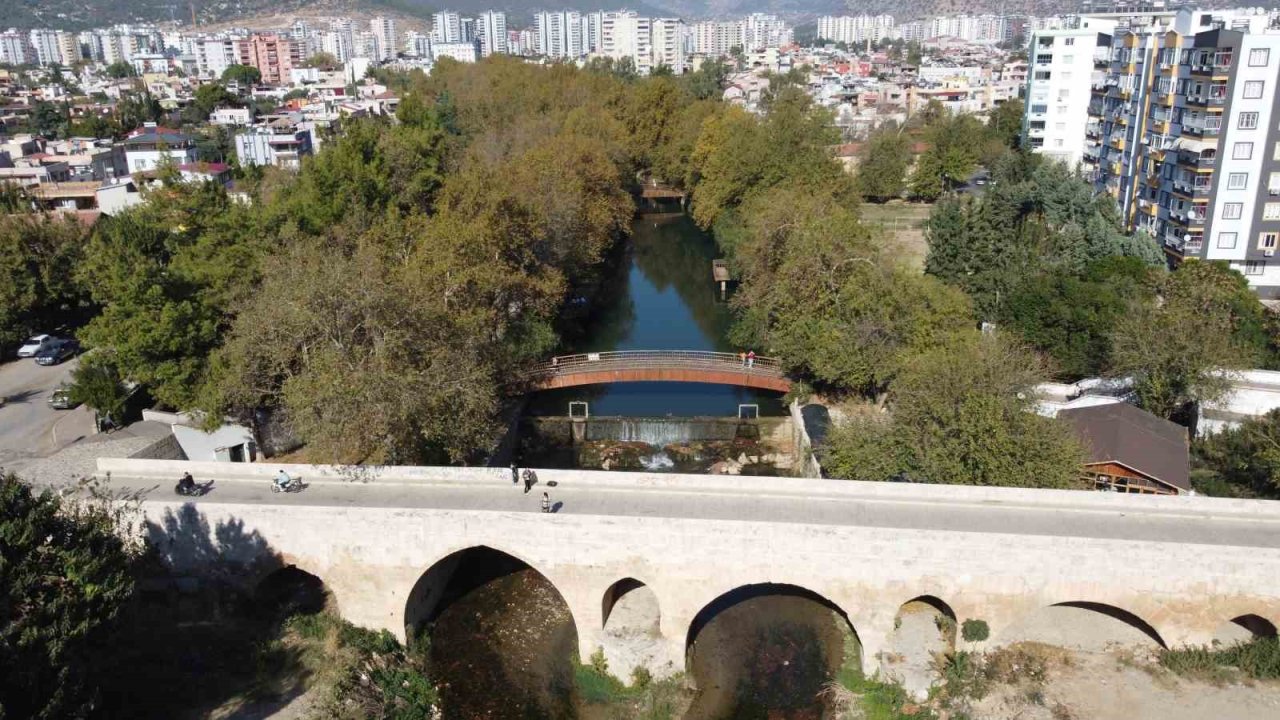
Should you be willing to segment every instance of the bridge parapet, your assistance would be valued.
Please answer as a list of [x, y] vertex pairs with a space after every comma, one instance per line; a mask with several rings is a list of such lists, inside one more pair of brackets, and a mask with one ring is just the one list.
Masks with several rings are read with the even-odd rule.
[[786, 377], [779, 359], [759, 356], [749, 359], [733, 353], [705, 351], [673, 350], [628, 350], [558, 356], [535, 366], [529, 371], [529, 377], [539, 389], [617, 382], [696, 382], [737, 385], [785, 392], [789, 390], [791, 381]]

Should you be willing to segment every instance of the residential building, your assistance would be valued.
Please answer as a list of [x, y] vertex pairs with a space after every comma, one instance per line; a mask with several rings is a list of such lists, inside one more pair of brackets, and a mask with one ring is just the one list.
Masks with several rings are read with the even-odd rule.
[[213, 110], [209, 117], [208, 122], [214, 125], [234, 127], [241, 127], [250, 125], [253, 121], [253, 114], [251, 108], [245, 107], [220, 107]]
[[374, 57], [381, 62], [396, 58], [399, 46], [395, 23], [394, 19], [382, 16], [371, 18], [370, 25], [370, 31], [374, 37], [376, 46]]
[[82, 53], [80, 44], [76, 36], [71, 33], [63, 31], [57, 31], [55, 34], [55, 43], [57, 47], [59, 60], [61, 64], [66, 65], [74, 64], [82, 59]]
[[817, 38], [831, 41], [852, 44], [864, 43], [868, 41], [876, 41], [893, 36], [896, 21], [892, 15], [862, 15], [854, 17], [845, 16], [839, 17], [827, 16], [819, 18], [817, 26]]
[[685, 26], [679, 18], [657, 18], [652, 20], [650, 25], [651, 37], [652, 67], [665, 67], [678, 75], [686, 71], [685, 52], [683, 39]]
[[63, 59], [58, 40], [58, 32], [48, 29], [34, 29], [29, 32], [30, 47], [34, 50], [35, 60], [38, 65], [45, 66], [68, 64]]
[[302, 129], [284, 128], [276, 128], [268, 126], [252, 129], [236, 136], [236, 154], [241, 165], [272, 166], [296, 169], [300, 166], [302, 157], [311, 155], [313, 151], [310, 131]]
[[443, 11], [433, 14], [432, 39], [434, 43], [458, 43], [462, 41], [462, 27], [461, 18], [458, 13], [450, 11]]
[[1269, 27], [1269, 17], [1246, 11], [1181, 11], [1160, 22], [1117, 29], [1112, 37], [1109, 56], [1099, 62], [1102, 82], [1095, 82], [1086, 131], [1090, 140], [1085, 153], [1085, 168], [1096, 189], [1113, 197], [1127, 229], [1149, 233], [1165, 250], [1172, 264], [1190, 258], [1225, 261], [1244, 275], [1252, 288], [1265, 298], [1280, 297], [1280, 263], [1275, 256], [1280, 243], [1280, 77], [1280, 32]]
[[1092, 86], [1102, 82], [1102, 73], [1095, 74], [1095, 62], [1108, 54], [1114, 22], [1098, 21], [1081, 28], [1038, 31], [1030, 43], [1025, 116], [1023, 134], [1026, 147], [1075, 168], [1083, 161], [1086, 145], [1093, 143], [1082, 130], [1088, 121]]
[[505, 13], [500, 11], [488, 11], [480, 14], [477, 23], [477, 39], [480, 43], [481, 55], [486, 57], [495, 54], [506, 54], [508, 50], [506, 19]]
[[178, 166], [194, 164], [197, 160], [195, 144], [195, 138], [175, 130], [156, 126], [153, 122], [133, 133], [123, 141], [128, 172], [133, 173], [152, 171], [166, 164]]
[[447, 57], [461, 62], [474, 63], [479, 59], [480, 50], [476, 42], [457, 42], [453, 43], [432, 43], [433, 60]]
[[35, 62], [35, 54], [31, 47], [27, 36], [15, 31], [0, 33], [0, 63], [5, 63], [15, 65], [29, 64]]
[[575, 59], [586, 54], [587, 50], [583, 40], [583, 25], [580, 13], [570, 10], [555, 12], [542, 12], [534, 14], [534, 28], [538, 53], [549, 58]]
[[255, 67], [260, 71], [263, 83], [269, 85], [278, 85], [287, 84], [291, 69], [302, 62], [302, 45], [294, 40], [273, 34], [254, 34], [244, 41], [240, 41], [241, 63]]

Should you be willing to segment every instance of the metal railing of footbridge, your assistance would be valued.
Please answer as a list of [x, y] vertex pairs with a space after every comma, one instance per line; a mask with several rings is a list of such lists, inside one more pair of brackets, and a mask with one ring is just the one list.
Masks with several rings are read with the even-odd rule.
[[529, 375], [542, 378], [567, 375], [583, 372], [654, 369], [697, 370], [711, 370], [769, 377], [784, 377], [780, 361], [775, 358], [757, 356], [749, 361], [744, 361], [739, 354], [720, 352], [672, 350], [668, 351], [630, 350], [557, 356], [532, 367]]

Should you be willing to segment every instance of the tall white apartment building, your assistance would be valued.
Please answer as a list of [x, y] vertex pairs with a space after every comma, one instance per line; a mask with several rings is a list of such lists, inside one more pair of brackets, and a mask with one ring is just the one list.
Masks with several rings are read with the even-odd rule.
[[650, 41], [652, 56], [652, 68], [664, 66], [676, 74], [683, 74], [686, 69], [686, 64], [684, 40], [684, 24], [679, 18], [656, 18], [651, 21], [650, 26], [651, 36]]
[[500, 11], [488, 11], [480, 14], [477, 20], [477, 39], [480, 43], [481, 55], [486, 57], [495, 54], [506, 54], [508, 50], [508, 40], [505, 13]]
[[616, 60], [630, 59], [637, 73], [644, 75], [650, 74], [654, 66], [652, 46], [652, 21], [648, 18], [642, 18], [631, 12], [605, 13], [602, 26], [601, 54]]
[[0, 33], [0, 62], [18, 65], [32, 63], [35, 59], [35, 54], [30, 44], [27, 36], [15, 31]]
[[238, 43], [235, 39], [223, 38], [202, 37], [188, 40], [183, 53], [194, 56], [198, 73], [204, 77], [220, 77], [227, 68], [240, 62], [240, 55]]
[[792, 29], [775, 16], [757, 13], [739, 20], [729, 21], [709, 21], [697, 23], [690, 30], [692, 52], [712, 57], [727, 56], [734, 47], [741, 48], [744, 52], [787, 45], [792, 41]]
[[458, 13], [450, 11], [441, 11], [433, 15], [432, 38], [435, 43], [458, 43], [462, 41], [462, 27], [461, 18]]
[[1028, 80], [1023, 131], [1025, 142], [1030, 149], [1073, 167], [1081, 163], [1086, 144], [1084, 129], [1089, 116], [1092, 86], [1095, 81], [1094, 65], [1096, 53], [1105, 52], [1114, 22], [1098, 21], [1085, 28], [1039, 31], [1032, 37], [1029, 53]]
[[48, 29], [34, 29], [29, 32], [29, 43], [34, 52], [35, 60], [38, 65], [45, 66], [64, 64], [58, 42], [56, 31]]
[[379, 16], [371, 19], [370, 24], [370, 31], [374, 37], [376, 47], [373, 57], [378, 60], [383, 61], [395, 59], [399, 45], [395, 22], [392, 18]]
[[432, 43], [433, 60], [447, 57], [462, 62], [475, 63], [479, 57], [479, 49], [477, 43], [473, 42], [441, 43]]
[[410, 30], [405, 36], [404, 51], [410, 57], [431, 59], [433, 56], [431, 39], [429, 35]]
[[562, 58], [575, 59], [588, 53], [583, 38], [583, 23], [580, 13], [570, 10], [554, 12], [542, 12], [534, 15], [534, 27], [538, 53], [550, 58]]
[[101, 62], [103, 58], [103, 49], [100, 37], [96, 33], [89, 31], [85, 31], [77, 34], [77, 41], [82, 49], [82, 53], [86, 59], [97, 62]]
[[793, 30], [775, 15], [759, 13], [753, 13], [741, 21], [743, 44], [744, 50], [748, 51], [785, 46], [791, 43], [793, 39]]
[[863, 43], [869, 40], [874, 41], [893, 36], [896, 21], [892, 15], [862, 15], [858, 16], [827, 16], [819, 18], [817, 26], [817, 38], [834, 42], [842, 42], [852, 44]]
[[603, 12], [596, 11], [582, 15], [583, 37], [584, 50], [588, 53], [595, 53], [600, 51], [602, 42], [602, 30]]
[[328, 31], [320, 34], [320, 50], [331, 55], [340, 62], [344, 63], [353, 56], [351, 34], [335, 31]]

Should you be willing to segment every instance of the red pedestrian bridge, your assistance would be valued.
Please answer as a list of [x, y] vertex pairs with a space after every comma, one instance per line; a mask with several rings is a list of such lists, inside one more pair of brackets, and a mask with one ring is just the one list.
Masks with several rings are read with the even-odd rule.
[[530, 371], [530, 379], [536, 390], [543, 390], [594, 384], [624, 382], [691, 382], [730, 385], [785, 392], [791, 389], [791, 380], [783, 373], [780, 362], [776, 358], [756, 357], [748, 367], [737, 354], [705, 351], [659, 351], [635, 350], [558, 356], [536, 366]]

